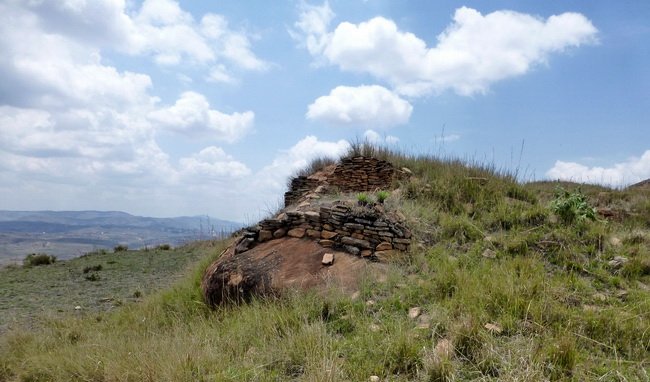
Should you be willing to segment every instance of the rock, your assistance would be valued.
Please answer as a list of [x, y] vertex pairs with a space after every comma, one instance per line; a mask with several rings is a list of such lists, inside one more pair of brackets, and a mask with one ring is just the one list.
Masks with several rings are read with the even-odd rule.
[[267, 241], [273, 238], [273, 234], [271, 231], [265, 230], [260, 230], [259, 234], [258, 235], [258, 241], [262, 242]]
[[334, 246], [335, 242], [331, 240], [319, 240], [318, 244], [319, 243], [322, 247], [324, 247], [328, 248]]
[[617, 237], [611, 237], [609, 240], [610, 245], [611, 245], [614, 247], [620, 247], [622, 244], [622, 240]]
[[314, 221], [319, 221], [320, 217], [320, 215], [318, 212], [312, 211], [308, 211], [304, 214], [307, 219]]
[[338, 233], [330, 231], [324, 230], [320, 232], [320, 234], [321, 238], [329, 240], [337, 236], [338, 234]]
[[359, 291], [355, 291], [350, 297], [351, 300], [353, 301], [357, 300], [360, 296], [360, 292]]
[[434, 349], [434, 354], [438, 357], [442, 359], [444, 359], [449, 358], [452, 354], [453, 350], [452, 341], [446, 338], [443, 338], [437, 343]]
[[409, 309], [408, 314], [409, 318], [414, 319], [421, 315], [421, 308], [419, 307], [413, 307]]
[[306, 207], [310, 206], [310, 202], [306, 201], [303, 202], [298, 205], [299, 208]]
[[246, 238], [243, 238], [237, 245], [235, 249], [235, 253], [241, 253], [247, 251], [255, 241], [255, 239], [250, 237]]
[[481, 255], [483, 257], [491, 259], [495, 259], [497, 256], [496, 257], [496, 252], [488, 248], [489, 249], [485, 249]]
[[369, 380], [371, 381], [369, 382], [379, 382], [380, 380], [379, 376], [373, 375], [374, 376], [370, 376]]
[[366, 249], [370, 249], [371, 247], [370, 243], [368, 241], [354, 238], [352, 237], [347, 236], [342, 238], [341, 239], [341, 243], [347, 245], [353, 246]]
[[406, 167], [402, 167], [401, 169], [402, 173], [403, 173], [408, 176], [411, 176], [413, 174], [411, 170], [410, 169]]
[[369, 307], [373, 306], [375, 305], [375, 301], [371, 299], [366, 301], [366, 306]]
[[285, 236], [287, 232], [286, 229], [282, 228], [279, 228], [273, 232], [273, 237], [277, 239]]
[[306, 230], [303, 228], [296, 228], [289, 230], [287, 233], [288, 236], [296, 238], [301, 238], [305, 236], [305, 234]]
[[375, 249], [377, 251], [383, 251], [392, 250], [393, 248], [392, 244], [388, 242], [383, 242], [379, 244], [378, 244]]
[[372, 255], [372, 251], [368, 250], [361, 250], [360, 252], [360, 256], [364, 258], [370, 257]]
[[80, 310], [83, 308], [80, 306], [76, 306], [75, 305], [74, 310]]
[[503, 330], [498, 324], [490, 323], [486, 323], [484, 326], [484, 328], [488, 330], [490, 333], [495, 334], [501, 334]]
[[620, 268], [628, 262], [629, 260], [628, 258], [621, 256], [616, 256], [616, 257], [608, 262], [608, 265], [613, 268], [616, 269]]
[[317, 230], [313, 229], [307, 229], [306, 232], [307, 236], [313, 238], [320, 238], [321, 234], [321, 232]]
[[323, 256], [322, 260], [322, 264], [326, 266], [329, 266], [333, 264], [334, 262], [334, 254], [332, 253], [325, 253]]
[[356, 247], [348, 245], [346, 245], [345, 247], [344, 245], [344, 250], [349, 253], [355, 256], [359, 256], [360, 254], [360, 249]]
[[431, 326], [431, 318], [429, 315], [423, 314], [418, 317], [418, 320], [417, 329], [429, 329]]
[[371, 324], [370, 323], [369, 328], [372, 332], [379, 332], [381, 329], [379, 325], [375, 324]]

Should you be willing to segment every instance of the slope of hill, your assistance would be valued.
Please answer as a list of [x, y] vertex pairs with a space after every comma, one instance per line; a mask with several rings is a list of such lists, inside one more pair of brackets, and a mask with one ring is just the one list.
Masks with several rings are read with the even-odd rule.
[[[547, 184], [520, 185], [506, 173], [487, 167], [434, 158], [415, 158], [370, 147], [353, 147], [353, 154], [376, 155], [412, 172], [412, 178], [395, 181], [385, 207], [400, 211], [413, 234], [410, 250], [387, 261], [384, 277], [362, 276], [358, 293], [348, 296], [332, 286], [315, 292], [290, 291], [279, 297], [254, 299], [246, 304], [209, 309], [201, 298], [200, 281], [207, 265], [220, 255], [216, 248], [176, 286], [109, 313], [79, 311], [68, 318], [45, 321], [40, 329], [30, 330], [14, 327], [0, 338], [0, 381], [66, 380], [278, 381], [289, 380], [320, 381], [442, 381], [465, 380], [498, 381], [538, 381], [559, 380], [648, 381], [650, 364], [650, 193], [646, 190], [576, 189], [555, 190]], [[596, 204], [624, 209], [623, 220], [607, 220], [593, 209]]]
[[79, 256], [85, 253], [99, 249], [109, 249], [119, 244], [125, 245], [134, 249], [154, 246], [165, 243], [174, 246], [191, 241], [227, 235], [239, 228], [241, 224], [203, 216], [166, 218], [141, 217], [114, 211], [0, 211], [0, 265], [19, 262], [29, 253], [45, 253], [58, 256], [61, 260]]

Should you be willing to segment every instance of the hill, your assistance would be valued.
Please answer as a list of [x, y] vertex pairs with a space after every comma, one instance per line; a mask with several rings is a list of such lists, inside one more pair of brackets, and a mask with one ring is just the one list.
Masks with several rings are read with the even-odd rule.
[[[114, 380], [237, 381], [305, 380], [347, 381], [431, 381], [475, 380], [492, 381], [603, 380], [648, 380], [650, 341], [650, 200], [647, 190], [620, 190], [564, 184], [562, 190], [552, 183], [519, 184], [509, 173], [486, 166], [432, 157], [414, 157], [367, 146], [354, 146], [348, 156], [378, 157], [409, 171], [413, 176], [393, 180], [385, 208], [400, 212], [412, 235], [409, 249], [382, 260], [387, 271], [377, 277], [370, 274], [359, 277], [358, 293], [348, 294], [326, 284], [318, 290], [286, 290], [278, 296], [254, 297], [244, 304], [207, 307], [199, 287], [206, 267], [223, 253], [215, 247], [183, 279], [170, 288], [107, 313], [80, 311], [63, 318], [46, 320], [34, 330], [12, 326], [0, 340], [0, 380], [110, 381]], [[317, 198], [378, 200], [378, 193], [370, 192], [363, 197], [339, 191]], [[621, 212], [614, 217], [597, 213], [604, 208]], [[316, 172], [320, 166], [314, 165], [306, 173]]]
[[164, 218], [141, 217], [115, 211], [0, 211], [0, 265], [11, 263], [19, 263], [29, 253], [46, 253], [64, 259], [75, 257], [99, 249], [110, 249], [119, 244], [135, 249], [154, 246], [165, 243], [174, 246], [191, 241], [227, 235], [241, 227], [238, 223], [203, 216]]

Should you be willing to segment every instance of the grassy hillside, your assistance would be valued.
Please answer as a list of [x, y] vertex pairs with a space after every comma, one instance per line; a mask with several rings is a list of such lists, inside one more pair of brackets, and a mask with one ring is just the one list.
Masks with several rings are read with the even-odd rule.
[[[392, 381], [496, 380], [501, 381], [588, 380], [617, 381], [650, 380], [650, 195], [647, 190], [616, 191], [597, 187], [583, 187], [580, 193], [573, 184], [562, 184], [569, 192], [556, 194], [555, 183], [517, 184], [509, 174], [484, 166], [433, 158], [415, 158], [374, 148], [354, 146], [356, 153], [369, 151], [413, 172], [413, 178], [399, 182], [386, 202], [403, 213], [414, 234], [412, 251], [394, 260], [385, 279], [366, 279], [358, 295], [348, 296], [332, 291], [325, 295], [301, 292], [290, 293], [279, 299], [209, 310], [200, 300], [199, 279], [206, 265], [220, 253], [220, 248], [208, 248], [205, 258], [172, 287], [110, 312], [99, 311], [45, 321], [37, 330], [13, 329], [0, 338], [0, 381], [355, 381], [367, 381], [373, 375]], [[592, 205], [614, 210], [616, 220], [590, 219]]]

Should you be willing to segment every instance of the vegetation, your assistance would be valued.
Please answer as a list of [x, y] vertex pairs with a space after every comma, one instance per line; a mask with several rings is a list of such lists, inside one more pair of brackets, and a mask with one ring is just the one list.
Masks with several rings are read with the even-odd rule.
[[128, 251], [128, 247], [129, 246], [120, 244], [114, 247], [114, 251], [115, 253], [119, 252], [123, 252]]
[[358, 193], [356, 196], [358, 204], [362, 206], [363, 206], [367, 205], [371, 203], [370, 197], [365, 193]]
[[388, 197], [390, 196], [390, 192], [385, 190], [381, 190], [376, 193], [376, 196], [378, 203], [383, 204]]
[[34, 253], [27, 256], [23, 261], [23, 265], [26, 267], [38, 266], [43, 265], [48, 265], [52, 264], [56, 262], [56, 256], [45, 254], [40, 253], [38, 254]]
[[[130, 301], [112, 311], [74, 311], [39, 323], [36, 330], [14, 327], [0, 337], [0, 381], [115, 381], [119, 380], [230, 381], [302, 380], [307, 381], [366, 381], [372, 374], [391, 381], [446, 381], [457, 380], [510, 381], [585, 380], [622, 381], [649, 380], [650, 324], [650, 192], [641, 189], [617, 190], [562, 183], [567, 192], [555, 193], [556, 182], [519, 184], [511, 173], [476, 163], [431, 157], [413, 157], [381, 148], [352, 145], [350, 156], [369, 152], [411, 170], [414, 176], [397, 182], [386, 207], [400, 210], [414, 234], [412, 250], [390, 263], [385, 278], [365, 277], [358, 294], [351, 296], [331, 290], [326, 293], [294, 292], [275, 299], [259, 299], [247, 304], [210, 310], [202, 303], [199, 286], [204, 268], [219, 254], [222, 244], [201, 249], [199, 262], [170, 288]], [[613, 209], [621, 219], [591, 219], [592, 207]], [[125, 257], [106, 254], [100, 284], [110, 280], [108, 261], [120, 261]], [[155, 259], [164, 252], [146, 254]], [[419, 308], [418, 314], [409, 315], [413, 307]], [[99, 261], [89, 256], [89, 265]], [[1, 274], [0, 285], [8, 279]], [[0, 290], [13, 288], [5, 283]]]

